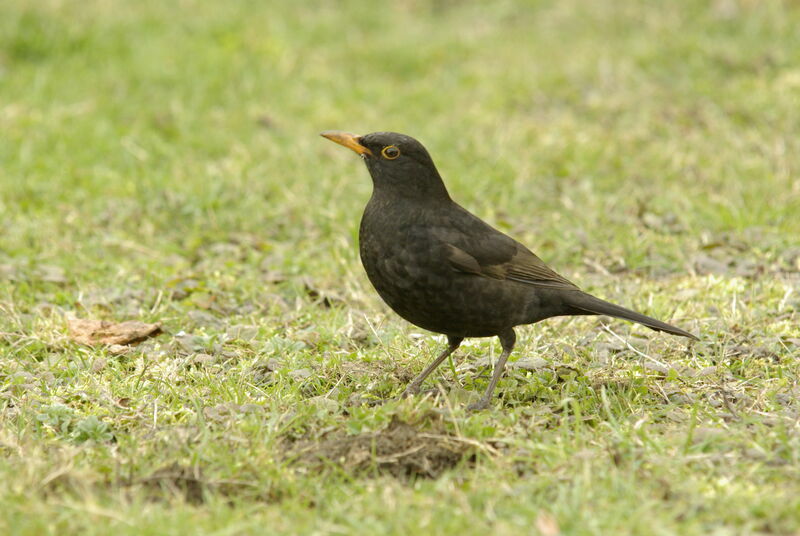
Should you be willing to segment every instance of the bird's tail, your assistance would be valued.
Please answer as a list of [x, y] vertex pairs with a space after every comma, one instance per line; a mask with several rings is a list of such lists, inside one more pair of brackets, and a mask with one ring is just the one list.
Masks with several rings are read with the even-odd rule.
[[684, 330], [653, 318], [605, 301], [585, 293], [580, 292], [569, 300], [569, 305], [587, 314], [605, 315], [628, 320], [641, 324], [656, 331], [661, 331], [689, 338], [698, 341], [698, 337]]

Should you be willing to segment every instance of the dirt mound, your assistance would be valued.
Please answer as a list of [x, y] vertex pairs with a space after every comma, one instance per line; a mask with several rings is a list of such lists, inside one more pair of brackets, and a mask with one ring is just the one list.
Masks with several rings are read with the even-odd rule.
[[182, 496], [189, 504], [200, 504], [204, 502], [204, 490], [206, 483], [199, 468], [181, 465], [177, 462], [156, 471], [147, 477], [139, 479], [138, 483], [150, 491], [153, 501], [165, 493], [174, 496]]
[[294, 464], [314, 471], [334, 466], [353, 473], [387, 473], [402, 479], [417, 477], [436, 478], [444, 471], [455, 466], [463, 460], [471, 460], [476, 449], [475, 442], [454, 436], [447, 431], [422, 431], [415, 426], [395, 418], [385, 430], [350, 437], [340, 432], [318, 441], [306, 441], [294, 444], [287, 454]]

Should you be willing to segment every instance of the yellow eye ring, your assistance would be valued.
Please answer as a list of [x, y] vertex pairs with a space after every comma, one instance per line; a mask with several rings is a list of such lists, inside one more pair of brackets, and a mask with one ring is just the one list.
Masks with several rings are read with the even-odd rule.
[[381, 154], [385, 159], [393, 160], [399, 157], [401, 153], [399, 149], [395, 145], [391, 145], [383, 148]]

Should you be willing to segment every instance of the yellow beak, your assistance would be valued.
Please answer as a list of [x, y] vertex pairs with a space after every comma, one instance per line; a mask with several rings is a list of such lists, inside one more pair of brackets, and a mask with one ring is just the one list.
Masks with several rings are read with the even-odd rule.
[[361, 155], [373, 155], [372, 151], [366, 147], [360, 144], [360, 137], [353, 134], [341, 131], [323, 131], [320, 135], [328, 139], [346, 147]]

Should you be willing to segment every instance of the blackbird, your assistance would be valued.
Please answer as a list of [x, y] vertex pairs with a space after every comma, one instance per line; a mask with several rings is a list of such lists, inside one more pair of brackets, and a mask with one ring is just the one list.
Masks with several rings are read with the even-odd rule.
[[464, 338], [498, 336], [503, 349], [486, 391], [480, 400], [468, 408], [474, 410], [487, 408], [516, 341], [514, 326], [534, 323], [550, 317], [566, 315], [606, 315], [636, 322], [654, 330], [695, 339], [694, 335], [677, 327], [600, 299], [582, 291], [573, 283], [551, 269], [525, 246], [487, 224], [452, 200], [428, 152], [420, 142], [406, 135], [390, 132], [377, 132], [361, 136], [339, 131], [325, 131], [320, 135], [355, 151], [364, 160], [373, 182], [373, 192], [362, 216], [359, 233], [360, 257], [369, 279], [383, 300], [400, 316], [421, 328], [446, 335], [449, 345], [405, 390], [404, 396], [416, 393], [427, 376], [459, 347]]

